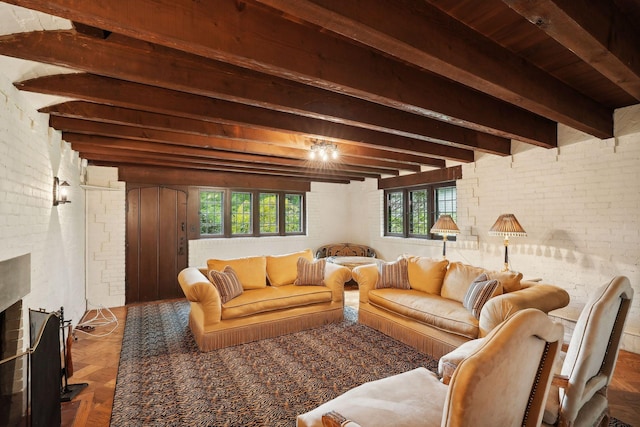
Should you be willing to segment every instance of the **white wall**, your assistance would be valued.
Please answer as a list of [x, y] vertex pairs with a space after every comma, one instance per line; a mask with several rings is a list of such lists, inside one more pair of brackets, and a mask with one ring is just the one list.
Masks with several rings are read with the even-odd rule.
[[116, 307], [125, 305], [125, 236], [126, 218], [125, 203], [126, 195], [124, 182], [119, 182], [116, 168], [90, 166], [87, 168], [85, 189], [87, 201], [87, 248], [86, 252], [87, 264], [87, 301], [89, 309], [100, 307]]
[[[31, 293], [23, 299], [24, 325], [28, 325], [28, 308], [54, 311], [64, 307], [65, 317], [77, 324], [85, 310], [84, 275], [85, 271], [84, 248], [85, 237], [84, 192], [79, 188], [80, 162], [76, 153], [70, 150], [69, 145], [61, 140], [60, 133], [49, 128], [47, 115], [38, 113], [22, 94], [18, 92], [4, 74], [0, 74], [0, 261], [31, 253]], [[53, 176], [70, 184], [70, 203], [53, 207], [52, 202]]]

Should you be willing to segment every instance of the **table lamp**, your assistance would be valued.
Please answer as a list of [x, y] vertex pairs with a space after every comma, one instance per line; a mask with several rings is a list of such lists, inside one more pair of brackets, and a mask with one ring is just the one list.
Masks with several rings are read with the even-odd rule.
[[443, 236], [443, 258], [446, 259], [446, 249], [447, 235], [458, 234], [461, 232], [450, 215], [445, 214], [440, 216], [430, 231], [431, 233], [438, 234]]
[[509, 269], [508, 251], [509, 237], [513, 236], [520, 237], [525, 237], [528, 235], [513, 214], [501, 214], [489, 231], [489, 235], [494, 236], [503, 236], [504, 238], [505, 255], [504, 260], [504, 266], [502, 271], [508, 271]]

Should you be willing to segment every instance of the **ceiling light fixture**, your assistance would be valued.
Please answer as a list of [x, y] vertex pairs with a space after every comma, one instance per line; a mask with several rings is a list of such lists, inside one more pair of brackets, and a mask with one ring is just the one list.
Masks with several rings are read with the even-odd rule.
[[310, 159], [315, 160], [328, 161], [330, 158], [334, 160], [338, 158], [338, 148], [336, 144], [322, 141], [312, 141], [309, 154]]

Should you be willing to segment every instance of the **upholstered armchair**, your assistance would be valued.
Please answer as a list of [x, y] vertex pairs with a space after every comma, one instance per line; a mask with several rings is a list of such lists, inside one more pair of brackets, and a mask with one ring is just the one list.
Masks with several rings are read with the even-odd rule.
[[579, 316], [565, 356], [559, 376], [554, 380], [544, 414], [544, 425], [562, 426], [591, 426], [598, 425], [607, 426], [609, 419], [607, 391], [613, 375], [618, 355], [622, 333], [634, 292], [627, 277], [617, 276], [600, 288], [591, 297]]
[[448, 386], [440, 382], [436, 375], [423, 367], [397, 375], [363, 384], [324, 404], [309, 412], [297, 416], [298, 427], [323, 426], [323, 414], [327, 425], [332, 425], [329, 414], [341, 416], [350, 421], [343, 424], [352, 427], [403, 426], [407, 427], [474, 426], [540, 426], [543, 410], [550, 384], [552, 367], [562, 342], [563, 330], [561, 325], [550, 320], [547, 315], [537, 309], [526, 309], [516, 313], [493, 330], [476, 350], [460, 363]]
[[[578, 319], [565, 356], [562, 352], [555, 370], [555, 374], [544, 413], [543, 425], [558, 427], [608, 425], [608, 411], [607, 388], [611, 381], [619, 351], [620, 342], [624, 326], [634, 292], [627, 277], [617, 276], [597, 290], [587, 302]], [[447, 383], [455, 371], [457, 365], [482, 344], [482, 339], [467, 342], [440, 359], [439, 370], [443, 383]]]

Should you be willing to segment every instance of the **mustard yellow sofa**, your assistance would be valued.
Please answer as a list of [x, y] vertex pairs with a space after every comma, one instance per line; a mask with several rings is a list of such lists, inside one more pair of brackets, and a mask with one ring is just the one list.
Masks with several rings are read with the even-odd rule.
[[[207, 268], [188, 267], [179, 273], [178, 280], [183, 291], [190, 304], [189, 326], [201, 351], [207, 351], [295, 332], [343, 320], [344, 283], [352, 278], [349, 268], [325, 262], [322, 284], [318, 285], [294, 284], [298, 276], [298, 261], [301, 257], [308, 261], [314, 260], [311, 249], [284, 255], [247, 257], [227, 260], [217, 259], [208, 259]], [[218, 272], [226, 271], [230, 266], [242, 287], [240, 294], [223, 303], [224, 296], [208, 277], [211, 270]]]
[[[453, 350], [465, 342], [484, 336], [515, 312], [527, 308], [535, 308], [547, 313], [552, 310], [566, 306], [569, 302], [569, 295], [565, 290], [553, 285], [522, 280], [522, 273], [488, 271], [482, 268], [445, 260], [435, 260], [423, 257], [406, 256], [407, 282], [405, 290], [398, 287], [378, 288], [377, 284], [381, 277], [378, 265], [365, 265], [354, 268], [352, 274], [359, 287], [359, 322], [382, 332], [437, 358]], [[484, 272], [487, 280], [497, 279], [498, 284], [492, 294], [477, 311], [465, 306], [465, 299], [472, 284]]]

